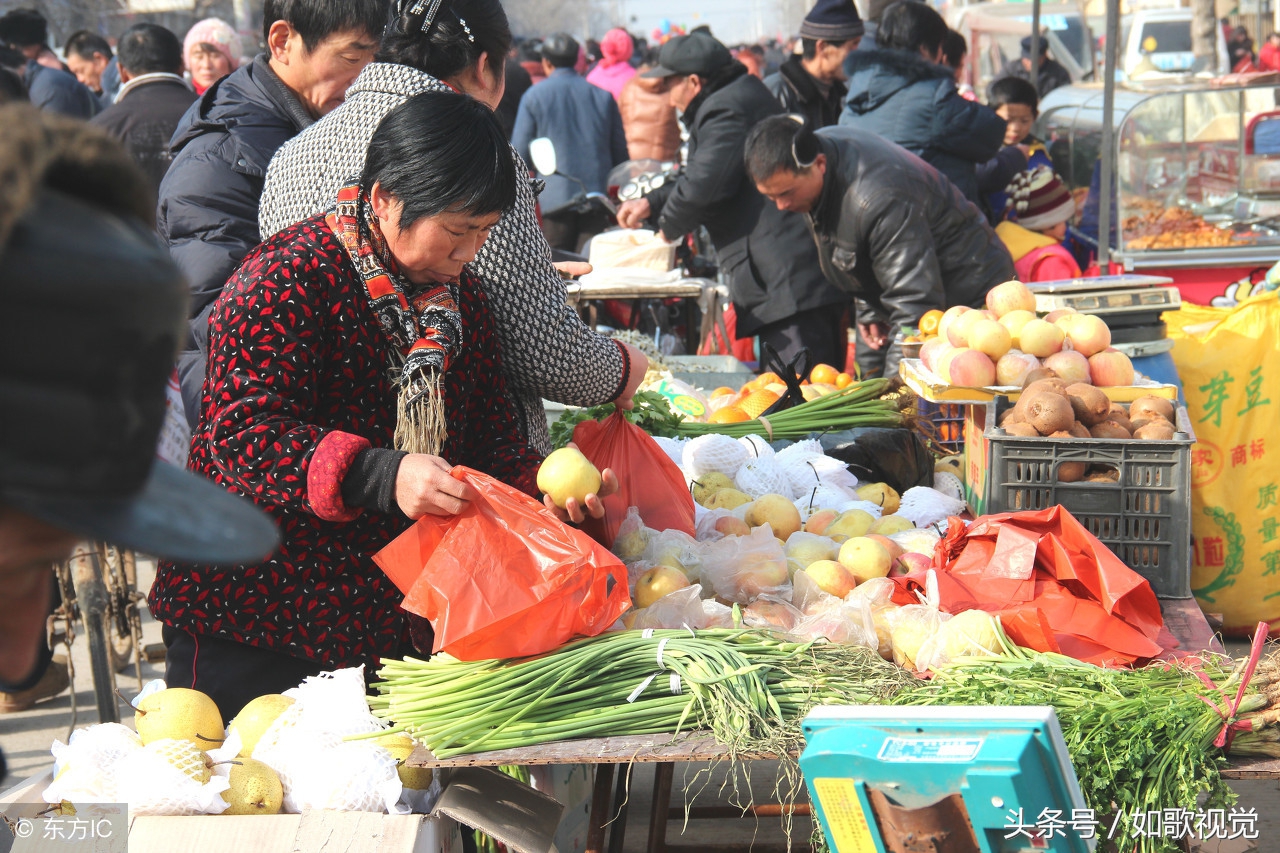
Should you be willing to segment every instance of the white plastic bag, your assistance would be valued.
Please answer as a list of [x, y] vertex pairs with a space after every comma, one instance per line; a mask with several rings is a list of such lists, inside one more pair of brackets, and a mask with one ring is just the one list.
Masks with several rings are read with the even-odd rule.
[[742, 622], [747, 627], [765, 629], [791, 635], [795, 634], [797, 625], [805, 619], [804, 614], [789, 602], [774, 595], [761, 595], [742, 609]]
[[706, 615], [701, 601], [702, 587], [698, 583], [688, 587], [671, 592], [656, 601], [648, 607], [639, 610], [631, 627], [635, 629], [678, 629], [687, 628], [700, 629], [706, 627]]
[[916, 656], [916, 665], [920, 671], [931, 670], [961, 658], [995, 656], [1000, 653], [996, 629], [998, 618], [981, 610], [968, 610], [954, 615], [942, 624], [936, 634], [924, 642]]
[[637, 507], [628, 507], [627, 513], [620, 523], [611, 551], [625, 563], [633, 562], [642, 558], [646, 551], [648, 544], [657, 531], [645, 527]]
[[681, 570], [690, 581], [696, 583], [701, 578], [704, 550], [702, 543], [682, 531], [672, 529], [652, 533], [643, 556], [643, 562], [653, 565], [664, 565]]
[[771, 527], [766, 524], [753, 529], [748, 536], [728, 537], [708, 544], [702, 560], [701, 575], [703, 583], [709, 583], [717, 596], [723, 600], [746, 604], [762, 595], [773, 595], [785, 600], [790, 598], [791, 587], [785, 554], [775, 538]]
[[897, 514], [909, 519], [918, 527], [926, 527], [932, 524], [943, 521], [950, 516], [962, 514], [967, 506], [964, 500], [951, 497], [931, 488], [923, 487], [914, 487], [907, 490], [902, 496]]

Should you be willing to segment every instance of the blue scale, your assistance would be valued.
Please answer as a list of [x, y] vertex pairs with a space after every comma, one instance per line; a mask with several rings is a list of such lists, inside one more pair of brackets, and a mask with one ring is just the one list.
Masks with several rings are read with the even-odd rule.
[[830, 849], [838, 853], [1010, 853], [1017, 851], [1084, 853], [1095, 848], [1094, 834], [1106, 835], [1107, 826], [1097, 827], [1082, 797], [1054, 710], [1049, 707], [817, 707], [802, 723], [806, 746], [799, 760], [814, 808]]

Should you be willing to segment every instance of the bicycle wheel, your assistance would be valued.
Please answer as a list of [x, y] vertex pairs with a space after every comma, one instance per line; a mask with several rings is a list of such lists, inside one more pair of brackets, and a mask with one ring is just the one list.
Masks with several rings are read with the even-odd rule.
[[115, 691], [115, 671], [112, 665], [109, 637], [109, 601], [102, 574], [105, 557], [103, 546], [93, 543], [80, 543], [69, 562], [81, 621], [89, 641], [90, 665], [96, 704], [100, 723], [119, 722], [120, 718]]
[[[120, 549], [111, 545], [104, 545], [102, 549], [103, 559], [102, 576], [107, 598], [107, 637], [113, 670], [121, 674], [131, 662], [140, 667], [139, 655], [135, 651], [140, 648], [141, 622], [136, 601], [141, 597], [136, 590], [136, 572], [133, 552]], [[138, 675], [141, 680], [140, 669]]]

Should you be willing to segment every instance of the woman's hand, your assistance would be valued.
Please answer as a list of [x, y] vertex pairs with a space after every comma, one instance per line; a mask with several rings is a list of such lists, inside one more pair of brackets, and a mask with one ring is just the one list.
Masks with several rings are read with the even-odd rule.
[[592, 272], [592, 265], [589, 263], [568, 261], [552, 263], [562, 278], [568, 279], [577, 278]]
[[602, 485], [597, 493], [586, 495], [585, 506], [573, 498], [568, 498], [565, 508], [557, 507], [549, 496], [544, 495], [544, 505], [556, 515], [564, 523], [581, 524], [589, 514], [593, 518], [603, 518], [605, 509], [601, 498], [614, 494], [619, 490], [619, 482], [612, 469], [607, 468], [601, 473]]
[[648, 369], [648, 360], [646, 355], [639, 349], [629, 344], [621, 343], [629, 358], [629, 371], [625, 386], [614, 402], [618, 409], [630, 410], [634, 407], [633, 396], [643, 381]]
[[652, 211], [650, 203], [646, 198], [628, 200], [620, 206], [617, 215], [618, 224], [623, 228], [630, 229], [639, 229], [650, 216]]
[[447, 516], [459, 514], [478, 496], [470, 485], [453, 477], [451, 473], [453, 467], [441, 458], [425, 454], [409, 454], [402, 459], [397, 472], [395, 491], [397, 504], [407, 517], [414, 520], [425, 515]]

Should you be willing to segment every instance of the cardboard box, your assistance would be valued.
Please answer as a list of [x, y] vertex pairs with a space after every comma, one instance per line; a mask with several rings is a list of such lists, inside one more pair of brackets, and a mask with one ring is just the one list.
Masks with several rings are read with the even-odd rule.
[[[1020, 388], [1009, 386], [994, 386], [978, 388], [951, 385], [940, 378], [916, 359], [901, 359], [899, 371], [902, 380], [919, 396], [932, 402], [967, 403], [986, 403], [998, 396], [1006, 396], [1016, 401], [1021, 392]], [[1099, 390], [1103, 391], [1113, 402], [1127, 403], [1148, 395], [1174, 400], [1178, 395], [1178, 386], [1155, 382], [1145, 377], [1140, 377], [1140, 382], [1131, 386], [1099, 386]]]
[[557, 853], [585, 853], [594, 791], [595, 766], [583, 764], [534, 766], [529, 767], [532, 787], [554, 798], [566, 807], [555, 835], [555, 842]]

